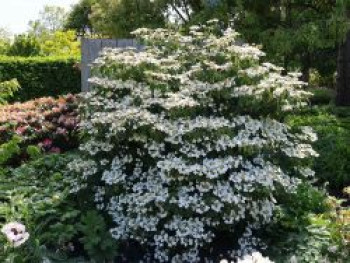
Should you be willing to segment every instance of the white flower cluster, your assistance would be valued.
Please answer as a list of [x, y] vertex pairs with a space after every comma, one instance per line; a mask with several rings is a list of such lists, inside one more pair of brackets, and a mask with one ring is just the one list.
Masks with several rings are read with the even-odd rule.
[[[162, 29], [138, 29], [135, 34], [142, 37], [148, 47], [141, 51], [130, 49], [106, 49], [95, 62], [95, 75], [90, 81], [95, 87], [92, 92], [84, 95], [85, 101], [82, 107], [84, 113], [81, 128], [88, 140], [81, 145], [82, 159], [70, 164], [70, 170], [82, 175], [72, 188], [88, 187], [94, 196], [98, 208], [107, 212], [115, 222], [110, 234], [118, 240], [136, 240], [154, 252], [154, 260], [162, 262], [198, 262], [202, 260], [200, 251], [211, 244], [220, 228], [233, 233], [238, 224], [260, 227], [271, 221], [278, 204], [276, 192], [293, 193], [302, 180], [313, 175], [304, 160], [317, 155], [308, 142], [318, 139], [310, 128], [304, 127], [297, 135], [287, 126], [271, 118], [287, 106], [292, 109], [304, 105], [309, 94], [301, 89], [303, 85], [294, 74], [280, 76], [281, 68], [268, 63], [260, 65], [259, 58], [264, 55], [257, 47], [237, 44], [237, 33], [230, 29], [217, 36], [217, 22], [211, 21], [208, 25], [191, 27], [190, 33], [186, 36], [174, 31]], [[236, 253], [237, 258], [258, 244], [252, 231], [246, 231], [236, 242], [242, 249]], [[247, 99], [265, 106], [267, 110], [259, 111], [259, 116], [249, 116], [249, 108], [243, 108]], [[270, 102], [280, 106], [275, 108], [264, 102], [265, 94], [270, 94]]]

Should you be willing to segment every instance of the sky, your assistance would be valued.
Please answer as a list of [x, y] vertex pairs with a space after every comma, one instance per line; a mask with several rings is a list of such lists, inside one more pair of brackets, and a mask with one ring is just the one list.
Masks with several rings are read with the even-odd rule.
[[72, 7], [70, 6], [80, 1], [78, 0], [0, 0], [0, 27], [5, 28], [13, 34], [17, 34], [25, 32], [28, 28], [28, 23], [30, 20], [34, 20], [38, 18], [40, 12], [45, 5], [53, 5], [65, 7], [68, 11]]

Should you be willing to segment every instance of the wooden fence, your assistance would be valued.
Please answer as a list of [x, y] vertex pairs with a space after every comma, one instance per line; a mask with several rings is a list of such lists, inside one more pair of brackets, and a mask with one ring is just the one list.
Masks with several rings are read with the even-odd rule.
[[81, 71], [82, 91], [89, 91], [90, 89], [88, 81], [91, 75], [91, 64], [99, 55], [102, 50], [107, 47], [115, 48], [119, 48], [134, 47], [141, 50], [141, 46], [133, 39], [90, 39], [82, 38], [81, 49], [82, 58], [81, 63]]

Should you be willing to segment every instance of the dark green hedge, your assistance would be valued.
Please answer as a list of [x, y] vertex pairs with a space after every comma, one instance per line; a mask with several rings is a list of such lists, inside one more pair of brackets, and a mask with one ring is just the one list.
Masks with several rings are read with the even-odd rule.
[[40, 97], [64, 95], [70, 93], [76, 93], [80, 92], [81, 86], [81, 76], [80, 71], [77, 65], [79, 58], [47, 57], [0, 57], [0, 82], [16, 78], [21, 85], [21, 89], [16, 94], [14, 98], [15, 101], [25, 101]]

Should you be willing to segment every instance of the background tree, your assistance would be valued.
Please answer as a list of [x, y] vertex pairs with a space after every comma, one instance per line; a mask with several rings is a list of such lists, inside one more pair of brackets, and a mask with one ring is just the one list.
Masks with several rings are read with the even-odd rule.
[[[98, 33], [116, 37], [121, 36], [129, 36], [130, 32], [140, 27], [158, 27], [163, 26], [168, 23], [176, 23], [184, 25], [194, 22], [194, 17], [204, 10], [209, 10], [211, 5], [214, 5], [221, 0], [130, 0], [103, 0], [99, 1], [93, 0], [82, 0], [75, 5], [69, 15], [65, 25], [65, 29], [72, 29], [80, 31], [87, 27], [93, 31]], [[199, 19], [200, 23], [206, 21], [205, 19]]]
[[36, 56], [40, 54], [40, 44], [37, 38], [33, 35], [21, 34], [23, 35], [17, 35], [14, 40], [14, 41], [10, 47], [8, 53], [8, 55], [13, 56], [24, 56], [22, 57]]
[[152, 28], [165, 25], [166, 21], [164, 14], [165, 11], [163, 3], [158, 1], [130, 0], [101, 0], [92, 5], [91, 21], [93, 26], [99, 33], [114, 37], [126, 37], [130, 36], [130, 32], [140, 27], [148, 27]]
[[[337, 70], [337, 83], [336, 90], [337, 88], [336, 104], [339, 106], [350, 106], [350, 31], [348, 31], [344, 42], [339, 46]], [[344, 16], [349, 19], [350, 17], [350, 1], [343, 0], [342, 4], [342, 8]]]
[[67, 13], [65, 9], [61, 7], [57, 6], [52, 6], [46, 5], [42, 11], [40, 12], [39, 17], [37, 20], [31, 21], [29, 23], [30, 28], [30, 32], [36, 35], [40, 35], [44, 32], [50, 32], [50, 33], [54, 32], [58, 30], [62, 30], [64, 26], [65, 22], [67, 18]]
[[198, 23], [216, 17], [226, 23], [234, 19], [235, 26], [242, 36], [245, 41], [260, 44], [262, 44], [264, 50], [267, 54], [268, 59], [289, 69], [299, 68], [303, 74], [303, 80], [308, 81], [310, 68], [316, 68], [325, 79], [326, 84], [330, 85], [333, 80], [333, 76], [336, 69], [336, 58], [338, 44], [341, 42], [347, 29], [347, 22], [344, 16], [342, 3], [348, 0], [309, 0], [305, 1], [299, 0], [244, 0], [208, 0], [202, 5], [202, 9], [192, 14], [191, 23]]
[[67, 19], [64, 25], [64, 29], [67, 30], [72, 29], [77, 31], [78, 32], [83, 32], [87, 29], [91, 30], [89, 31], [94, 31], [93, 26], [92, 24], [89, 16], [91, 15], [92, 9], [93, 4], [96, 3], [96, 0], [81, 0], [80, 2], [73, 6], [72, 10], [68, 15]]
[[39, 39], [40, 44], [41, 54], [45, 56], [80, 56], [80, 44], [77, 40], [76, 31], [72, 30], [67, 31], [57, 31], [51, 34], [47, 34], [43, 36]]
[[346, 6], [349, 0], [205, 0], [149, 0], [145, 1], [137, 0], [82, 0], [73, 10], [70, 16], [71, 21], [79, 21], [74, 28], [82, 28], [88, 25], [97, 32], [112, 37], [129, 37], [129, 33], [139, 27], [159, 27], [171, 23], [176, 23], [185, 28], [193, 24], [202, 23], [212, 18], [218, 18], [226, 26], [231, 23], [235, 22], [235, 28], [242, 34], [241, 38], [247, 42], [261, 44], [267, 55], [267, 59], [290, 70], [300, 69], [303, 81], [309, 81], [310, 70], [315, 69], [320, 75], [318, 85], [333, 87], [334, 83], [334, 76], [337, 66], [337, 55], [339, 46], [346, 34], [349, 25], [346, 13]]
[[6, 55], [10, 46], [10, 36], [11, 34], [4, 28], [0, 28], [0, 55]]

